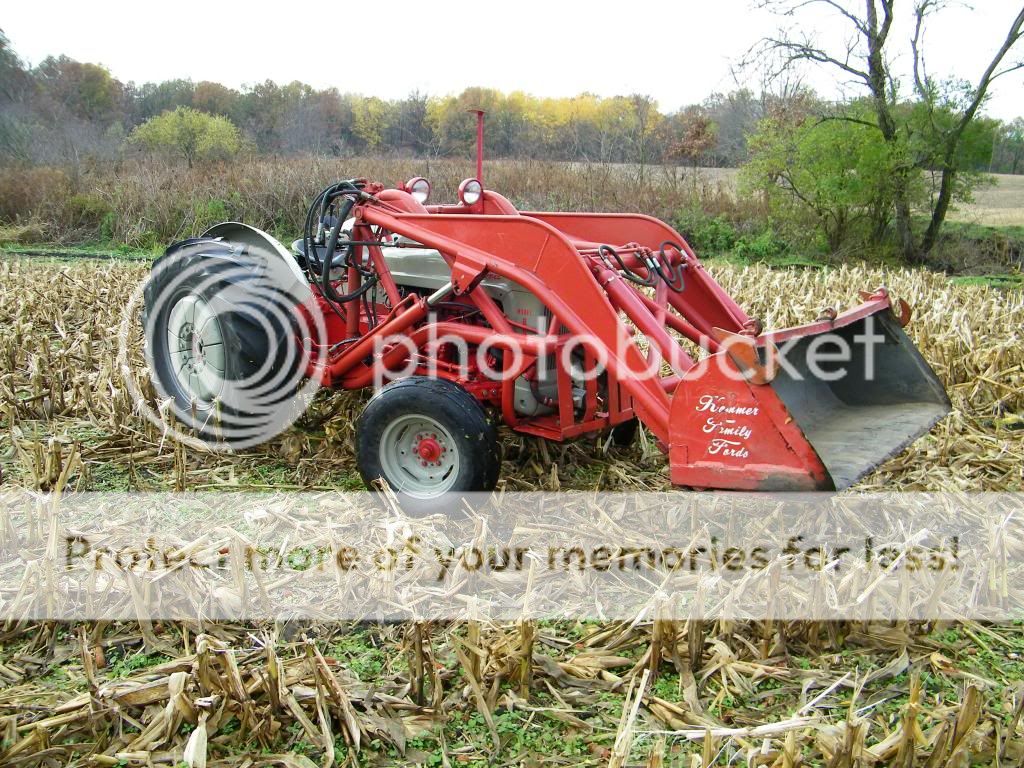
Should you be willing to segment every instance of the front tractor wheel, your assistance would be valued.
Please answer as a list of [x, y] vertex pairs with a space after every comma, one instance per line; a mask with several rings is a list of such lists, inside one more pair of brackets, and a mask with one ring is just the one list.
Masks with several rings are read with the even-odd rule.
[[390, 384], [372, 397], [357, 422], [357, 460], [360, 473], [368, 487], [382, 478], [402, 499], [421, 503], [441, 498], [445, 493], [490, 491], [495, 487], [500, 469], [500, 454], [496, 430], [477, 401], [462, 388], [446, 380], [411, 377]]

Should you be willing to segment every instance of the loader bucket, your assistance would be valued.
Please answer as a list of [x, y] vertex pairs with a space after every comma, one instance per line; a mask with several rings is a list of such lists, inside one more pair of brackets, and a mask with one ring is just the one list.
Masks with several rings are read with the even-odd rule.
[[941, 384], [893, 315], [887, 296], [879, 296], [846, 313], [801, 327], [766, 333], [758, 337], [731, 335], [733, 340], [753, 347], [747, 357], [759, 375], [738, 380], [721, 363], [738, 359], [729, 351], [718, 352], [684, 374], [672, 395], [669, 454], [672, 483], [680, 486], [742, 490], [840, 490], [849, 486], [930, 430], [952, 407]]
[[[823, 332], [801, 335], [798, 329], [786, 339], [774, 339], [787, 362], [770, 384], [821, 461], [836, 491], [850, 486], [922, 436], [950, 411], [951, 405], [944, 388], [888, 307]], [[829, 346], [819, 337], [831, 334], [845, 342], [850, 354], [848, 361], [817, 364], [817, 375], [809, 362], [815, 343], [821, 349]], [[871, 335], [875, 336], [874, 344], [864, 342]]]

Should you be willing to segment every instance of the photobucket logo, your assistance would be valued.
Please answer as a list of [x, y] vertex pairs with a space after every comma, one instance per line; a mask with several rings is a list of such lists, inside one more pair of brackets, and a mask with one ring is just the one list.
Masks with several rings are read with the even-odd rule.
[[473, 378], [497, 384], [528, 374], [543, 378], [554, 374], [557, 367], [571, 372], [574, 380], [584, 382], [598, 378], [608, 367], [610, 352], [607, 346], [594, 336], [568, 334], [560, 336], [500, 333], [478, 326], [464, 326], [457, 329], [431, 315], [426, 325], [411, 334], [397, 334], [375, 339], [373, 357], [374, 361], [373, 386], [378, 389], [391, 381], [415, 375], [452, 378]]
[[854, 334], [833, 331], [801, 337], [790, 338], [778, 345], [768, 344], [764, 347], [767, 360], [789, 378], [798, 381], [809, 379], [826, 382], [840, 381], [850, 376], [856, 376], [858, 380], [873, 381], [876, 377], [876, 369], [878, 348], [886, 342], [887, 336], [876, 331], [876, 317], [868, 316], [863, 321], [863, 327]]
[[717, 341], [701, 336], [699, 360], [692, 359], [674, 339], [675, 349], [665, 348], [650, 340], [638, 346], [636, 337], [625, 332], [618, 334], [611, 348], [603, 339], [588, 334], [565, 334], [559, 335], [500, 333], [478, 326], [453, 326], [430, 315], [426, 325], [411, 334], [400, 334], [375, 339], [373, 385], [377, 390], [392, 381], [414, 375], [460, 379], [499, 384], [524, 376], [541, 381], [561, 370], [568, 372], [576, 384], [598, 379], [608, 371], [614, 357], [619, 379], [643, 381], [671, 375], [696, 377], [711, 367], [728, 380], [764, 383], [781, 373], [793, 380], [838, 381], [852, 375], [863, 381], [875, 380], [877, 349], [888, 337], [876, 331], [874, 316], [866, 317], [857, 333], [841, 330], [792, 337], [776, 343], [740, 334], [727, 334]]
[[[217, 450], [239, 450], [261, 444], [283, 432], [301, 415], [320, 383], [316, 377], [306, 378], [309, 363], [326, 352], [321, 344], [314, 347], [312, 340], [327, 338], [324, 322], [306, 285], [277, 254], [250, 249], [243, 251], [221, 242], [202, 241], [166, 254], [132, 294], [120, 324], [118, 362], [126, 386], [142, 415], [179, 442]], [[140, 308], [148, 374], [158, 394], [155, 409], [139, 387], [136, 367], [130, 360], [131, 341], [137, 337]]]

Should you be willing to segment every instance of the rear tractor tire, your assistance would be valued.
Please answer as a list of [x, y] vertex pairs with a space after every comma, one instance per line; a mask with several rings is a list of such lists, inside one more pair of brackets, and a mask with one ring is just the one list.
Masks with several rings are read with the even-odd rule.
[[266, 271], [261, 262], [221, 241], [197, 239], [173, 246], [155, 264], [145, 288], [142, 320], [146, 338], [145, 353], [159, 398], [170, 399], [172, 414], [206, 442], [245, 447], [266, 441], [293, 421], [294, 396], [302, 375], [292, 323], [292, 304], [267, 287]]
[[500, 449], [495, 426], [489, 421], [482, 407], [468, 392], [450, 381], [423, 377], [410, 377], [389, 384], [372, 397], [357, 422], [357, 461], [359, 471], [368, 488], [381, 479], [397, 494], [400, 500], [419, 510], [429, 509], [432, 502], [440, 501], [447, 493], [488, 492], [495, 488], [500, 470]]

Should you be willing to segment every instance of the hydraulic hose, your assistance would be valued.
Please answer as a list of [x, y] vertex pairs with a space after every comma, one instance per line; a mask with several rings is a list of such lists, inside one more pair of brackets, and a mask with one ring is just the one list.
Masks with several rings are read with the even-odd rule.
[[660, 244], [658, 259], [653, 260], [655, 269], [661, 278], [671, 290], [677, 293], [682, 293], [685, 287], [683, 272], [685, 268], [685, 262], [681, 261], [677, 267], [673, 266], [671, 260], [665, 252], [667, 246], [673, 248], [683, 256], [682, 247], [671, 241], [666, 240]]
[[331, 229], [326, 248], [325, 255], [321, 269], [321, 279], [320, 286], [322, 294], [331, 301], [339, 304], [348, 302], [362, 296], [376, 284], [377, 276], [372, 276], [357, 289], [349, 294], [338, 294], [331, 283], [330, 275], [342, 225], [354, 204], [353, 199], [347, 198], [339, 210], [337, 220]]
[[600, 245], [598, 248], [598, 253], [602, 260], [612, 268], [616, 268], [608, 262], [605, 254], [611, 254], [617, 264], [620, 271], [625, 278], [638, 285], [645, 287], [654, 287], [656, 280], [654, 273], [650, 270], [646, 279], [640, 277], [638, 273], [633, 272], [630, 268], [628, 268], [616, 250], [608, 245]]

